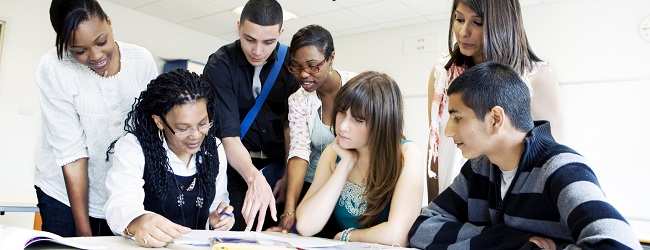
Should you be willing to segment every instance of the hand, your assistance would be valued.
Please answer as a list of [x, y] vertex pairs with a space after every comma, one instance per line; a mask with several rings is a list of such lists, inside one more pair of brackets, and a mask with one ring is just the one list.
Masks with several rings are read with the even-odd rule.
[[248, 188], [241, 212], [247, 225], [244, 231], [250, 231], [252, 227], [256, 215], [258, 215], [258, 221], [256, 231], [261, 231], [265, 219], [267, 208], [270, 208], [271, 215], [274, 221], [277, 221], [275, 199], [272, 191], [264, 176], [259, 172], [257, 172], [254, 177], [253, 181], [248, 184]]
[[284, 217], [281, 216], [280, 222], [279, 222], [278, 226], [272, 227], [266, 230], [266, 231], [275, 232], [281, 232], [285, 234], [289, 233], [295, 222], [295, 216], [293, 213], [290, 215], [284, 215], [287, 213], [283, 214]]
[[330, 146], [335, 152], [339, 157], [341, 159], [339, 163], [342, 163], [347, 161], [351, 163], [349, 164], [339, 164], [339, 166], [349, 166], [351, 171], [351, 167], [355, 166], [358, 159], [358, 154], [356, 150], [345, 149], [340, 146], [339, 143], [338, 136], [331, 142]]
[[273, 190], [273, 194], [276, 199], [276, 203], [282, 203], [285, 201], [286, 195], [287, 177], [286, 173], [282, 178], [277, 181]]
[[533, 236], [529, 238], [529, 241], [534, 243], [538, 246], [543, 249], [549, 249], [554, 250], [556, 249], [556, 245], [554, 241], [552, 239], [546, 238], [539, 236]]
[[235, 222], [235, 219], [232, 212], [233, 212], [234, 208], [228, 205], [224, 202], [221, 202], [215, 211], [212, 212], [209, 217], [209, 223], [213, 230], [222, 231], [229, 231], [233, 226]]
[[280, 221], [279, 226], [283, 228], [283, 233], [287, 233], [290, 232], [295, 223], [295, 211], [294, 213], [288, 214], [283, 218]]
[[191, 232], [191, 229], [177, 224], [158, 214], [143, 214], [135, 219], [130, 223], [128, 228], [134, 229], [128, 231], [135, 232], [134, 236], [137, 244], [143, 247], [163, 247], [172, 242], [174, 239], [179, 238], [184, 234]]

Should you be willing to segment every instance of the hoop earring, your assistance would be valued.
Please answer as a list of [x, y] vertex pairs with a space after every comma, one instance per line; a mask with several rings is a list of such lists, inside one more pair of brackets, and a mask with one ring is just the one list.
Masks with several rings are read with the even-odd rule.
[[164, 134], [163, 129], [160, 129], [159, 132], [159, 137], [162, 142], [164, 142]]

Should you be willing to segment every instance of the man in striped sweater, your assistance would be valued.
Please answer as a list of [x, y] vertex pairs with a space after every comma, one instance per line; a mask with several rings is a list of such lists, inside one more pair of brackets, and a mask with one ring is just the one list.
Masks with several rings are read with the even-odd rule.
[[452, 82], [448, 90], [450, 117], [445, 132], [457, 145], [468, 160], [451, 186], [425, 207], [409, 232], [409, 239], [412, 247], [427, 249], [577, 249], [642, 249], [632, 229], [618, 211], [608, 203], [595, 175], [583, 157], [568, 147], [557, 143], [551, 135], [549, 122], [543, 121], [533, 122], [530, 111], [530, 96], [528, 88], [513, 69], [506, 65], [494, 62], [487, 62], [470, 68]]

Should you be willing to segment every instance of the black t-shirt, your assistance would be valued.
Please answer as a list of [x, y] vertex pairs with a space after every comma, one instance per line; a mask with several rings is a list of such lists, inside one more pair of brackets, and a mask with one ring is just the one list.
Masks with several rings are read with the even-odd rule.
[[[240, 126], [241, 122], [255, 103], [255, 99], [252, 93], [252, 87], [254, 68], [247, 60], [242, 50], [240, 41], [238, 40], [230, 44], [225, 45], [210, 56], [204, 70], [203, 79], [215, 86], [217, 111], [215, 121], [218, 138], [241, 136]], [[285, 152], [283, 127], [288, 121], [288, 99], [300, 86], [291, 73], [286, 70], [285, 66], [289, 64], [290, 57], [287, 53], [282, 67], [274, 84], [260, 110], [247, 133], [242, 140], [243, 145], [251, 152], [263, 151], [271, 160], [284, 160]], [[260, 72], [260, 79], [263, 87], [266, 79], [277, 57], [279, 42]]]

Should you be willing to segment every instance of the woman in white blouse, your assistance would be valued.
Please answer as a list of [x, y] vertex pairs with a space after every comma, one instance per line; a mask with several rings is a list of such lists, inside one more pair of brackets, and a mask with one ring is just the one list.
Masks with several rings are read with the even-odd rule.
[[227, 188], [225, 151], [216, 137], [216, 129], [212, 127], [214, 116], [214, 93], [211, 84], [201, 81], [198, 75], [182, 69], [162, 74], [153, 80], [141, 94], [125, 122], [125, 129], [129, 132], [115, 143], [112, 154], [113, 165], [108, 174], [106, 184], [110, 196], [105, 208], [108, 223], [112, 230], [134, 238], [139, 245], [147, 247], [161, 247], [193, 229], [229, 230], [234, 225], [233, 207], [229, 205]]
[[158, 75], [157, 67], [150, 52], [140, 46], [114, 41], [111, 21], [96, 0], [53, 0], [50, 9], [50, 19], [56, 34], [56, 46], [43, 56], [37, 70], [37, 91], [42, 111], [42, 136], [36, 151], [35, 187], [42, 221], [42, 229], [66, 237], [72, 236], [113, 235], [106, 222], [103, 207], [108, 196], [104, 183], [110, 163], [106, 161], [106, 150], [111, 143], [124, 134], [123, 122], [134, 100], [150, 80]]

